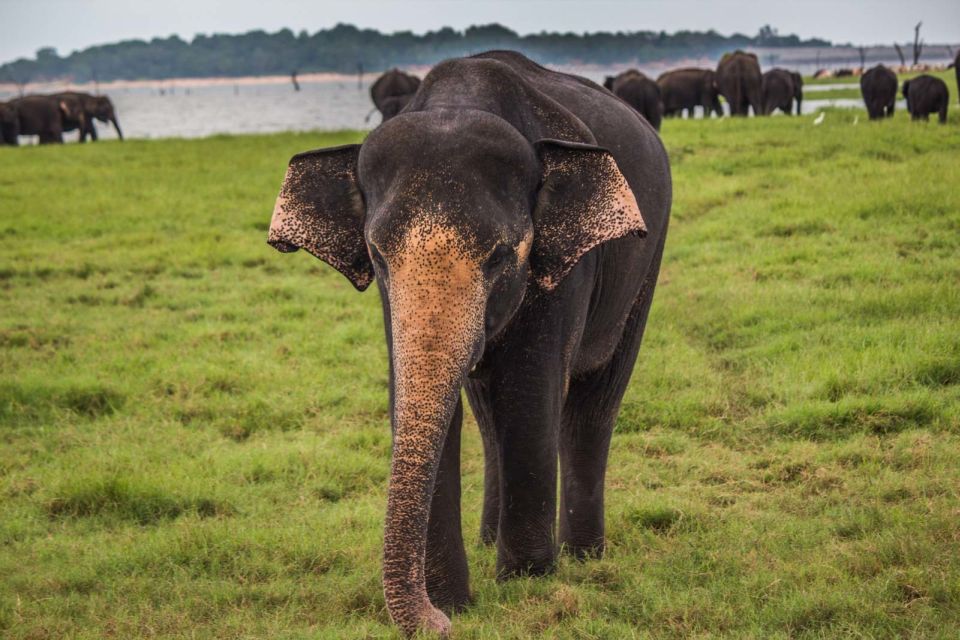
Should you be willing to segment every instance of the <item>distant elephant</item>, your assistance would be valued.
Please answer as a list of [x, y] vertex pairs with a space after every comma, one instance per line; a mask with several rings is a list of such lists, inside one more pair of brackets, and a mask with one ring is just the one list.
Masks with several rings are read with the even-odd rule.
[[17, 106], [10, 102], [0, 102], [0, 145], [9, 145], [18, 146], [19, 124], [19, 118]]
[[657, 83], [638, 70], [631, 69], [622, 73], [615, 77], [607, 77], [604, 86], [636, 110], [659, 132], [663, 111], [660, 90]]
[[949, 93], [946, 83], [939, 78], [927, 74], [923, 74], [903, 83], [902, 92], [907, 104], [907, 109], [913, 120], [929, 120], [930, 113], [937, 113], [941, 124], [945, 124], [947, 120], [947, 113], [949, 101]]
[[958, 89], [958, 99], [960, 99], [960, 51], [958, 51], [954, 61], [954, 69], [956, 78], [956, 82]]
[[392, 69], [379, 77], [370, 88], [371, 98], [377, 110], [381, 113], [383, 123], [398, 114], [407, 104], [416, 92], [420, 84], [420, 79], [415, 76], [405, 73], [397, 69]]
[[860, 79], [861, 92], [870, 119], [875, 120], [893, 116], [895, 111], [895, 104], [897, 92], [897, 76], [892, 70], [882, 64], [878, 64], [865, 72]]
[[704, 117], [708, 117], [712, 112], [721, 117], [724, 113], [719, 99], [719, 90], [716, 80], [716, 75], [714, 71], [706, 69], [690, 68], [684, 68], [667, 72], [659, 76], [657, 81], [661, 94], [665, 116], [681, 115], [685, 109], [689, 117], [693, 117], [695, 107], [700, 106], [704, 109]]
[[751, 107], [755, 115], [763, 114], [762, 93], [762, 76], [757, 55], [738, 50], [732, 53], [725, 53], [717, 67], [717, 82], [721, 93], [729, 104], [731, 116], [747, 116]]
[[362, 144], [306, 152], [292, 158], [271, 221], [267, 242], [284, 253], [302, 248], [336, 268], [360, 291], [375, 282], [381, 297], [389, 363], [392, 451], [383, 552], [383, 584], [387, 612], [407, 637], [424, 630], [450, 635], [449, 614], [471, 600], [460, 512], [461, 389], [464, 385], [481, 433], [485, 459], [482, 541], [497, 544], [497, 576], [540, 575], [555, 570], [558, 547], [580, 559], [601, 555], [604, 549], [604, 475], [614, 425], [640, 346], [659, 271], [672, 199], [669, 159], [658, 135], [625, 103], [584, 78], [551, 71], [514, 52], [498, 51], [437, 63], [403, 112], [374, 130]]
[[777, 68], [762, 74], [763, 115], [770, 115], [777, 109], [788, 115], [792, 115], [797, 92], [796, 87], [797, 75], [786, 70]]
[[40, 144], [58, 144], [63, 142], [62, 134], [65, 120], [75, 120], [85, 124], [87, 120], [81, 108], [76, 104], [45, 95], [31, 95], [16, 99], [10, 102], [18, 109], [19, 135], [38, 135]]
[[107, 96], [94, 96], [86, 93], [74, 92], [65, 92], [51, 95], [57, 99], [70, 103], [72, 112], [82, 111], [85, 117], [83, 125], [79, 119], [65, 118], [63, 125], [63, 132], [80, 129], [80, 141], [85, 142], [88, 135], [96, 142], [98, 137], [94, 123], [94, 119], [106, 123], [112, 123], [120, 140], [123, 140], [123, 135], [118, 122], [112, 102]]

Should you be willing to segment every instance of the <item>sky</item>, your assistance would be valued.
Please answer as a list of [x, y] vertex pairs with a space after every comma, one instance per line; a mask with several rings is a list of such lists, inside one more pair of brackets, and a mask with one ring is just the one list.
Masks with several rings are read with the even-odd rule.
[[406, 30], [421, 33], [448, 25], [459, 30], [471, 25], [498, 22], [522, 34], [544, 31], [563, 32], [661, 30], [715, 30], [726, 35], [737, 32], [753, 35], [766, 23], [786, 34], [795, 33], [803, 37], [821, 37], [838, 43], [881, 44], [911, 41], [915, 22], [923, 20], [922, 36], [928, 43], [960, 43], [960, 0], [722, 0], [211, 0], [0, 0], [0, 62], [34, 55], [37, 49], [51, 45], [62, 55], [91, 45], [176, 34], [189, 41], [197, 33], [239, 33], [255, 29], [275, 31], [285, 27], [312, 32], [343, 22], [387, 32]]

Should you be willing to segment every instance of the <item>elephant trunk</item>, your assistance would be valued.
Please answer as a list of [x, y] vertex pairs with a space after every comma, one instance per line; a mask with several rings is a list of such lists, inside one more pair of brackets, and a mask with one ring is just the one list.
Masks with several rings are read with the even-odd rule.
[[393, 447], [384, 540], [383, 581], [386, 604], [391, 617], [407, 636], [423, 629], [447, 635], [451, 626], [448, 617], [431, 604], [425, 585], [425, 555], [430, 506], [441, 452], [465, 375], [483, 350], [485, 294], [478, 267], [456, 257], [455, 250], [443, 243], [439, 246], [420, 246], [406, 254], [408, 259], [391, 270], [388, 287], [393, 383], [393, 404], [392, 409]]
[[118, 137], [121, 141], [124, 139], [122, 132], [117, 119], [115, 115], [111, 115], [110, 121], [113, 125], [117, 133]]

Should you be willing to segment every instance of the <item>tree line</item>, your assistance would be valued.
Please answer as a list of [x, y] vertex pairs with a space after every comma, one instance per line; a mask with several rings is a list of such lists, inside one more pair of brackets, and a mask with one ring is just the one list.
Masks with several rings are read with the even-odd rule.
[[274, 33], [257, 30], [237, 35], [196, 35], [190, 43], [176, 35], [149, 40], [132, 40], [91, 47], [61, 57], [53, 47], [40, 48], [34, 59], [20, 59], [0, 66], [0, 81], [23, 83], [67, 78], [77, 82], [188, 77], [270, 75], [310, 72], [356, 73], [361, 70], [375, 71], [397, 66], [430, 65], [441, 60], [497, 48], [515, 49], [543, 63], [566, 64], [613, 64], [692, 56], [713, 56], [732, 48], [752, 46], [832, 46], [828, 41], [818, 39], [802, 40], [796, 35], [780, 36], [775, 29], [765, 25], [753, 38], [740, 34], [725, 36], [713, 31], [681, 31], [671, 34], [659, 31], [576, 33], [546, 33], [521, 35], [499, 24], [472, 26], [460, 32], [448, 27], [418, 35], [406, 30], [389, 34], [342, 24], [312, 34], [284, 29]]

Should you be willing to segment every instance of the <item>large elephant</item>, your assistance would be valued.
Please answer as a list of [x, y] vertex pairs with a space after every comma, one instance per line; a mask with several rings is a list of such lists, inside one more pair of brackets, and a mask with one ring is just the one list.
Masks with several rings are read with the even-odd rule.
[[762, 76], [757, 56], [737, 49], [734, 53], [725, 53], [717, 67], [717, 81], [720, 92], [726, 100], [730, 108], [731, 116], [747, 116], [751, 107], [755, 115], [763, 114], [762, 95]]
[[559, 543], [578, 558], [599, 555], [604, 549], [604, 475], [614, 422], [637, 355], [658, 274], [671, 203], [671, 178], [667, 155], [655, 131], [627, 105], [587, 79], [544, 69], [516, 52], [495, 51], [435, 65], [404, 112], [374, 130], [363, 144], [307, 152], [292, 159], [272, 217], [268, 242], [283, 253], [302, 248], [339, 270], [361, 291], [375, 280], [381, 297], [388, 350], [393, 444], [384, 540], [383, 581], [388, 614], [408, 636], [423, 628], [449, 634], [449, 612], [468, 604], [470, 596], [460, 514], [461, 386], [465, 387], [484, 442], [485, 464], [482, 540], [497, 543], [497, 575], [545, 574], [555, 567], [558, 459], [561, 477]]
[[897, 90], [897, 76], [892, 70], [882, 64], [878, 64], [865, 72], [860, 79], [861, 92], [870, 119], [874, 120], [893, 116], [895, 111], [895, 105]]
[[903, 83], [902, 92], [907, 104], [907, 109], [913, 120], [929, 120], [930, 113], [937, 113], [940, 124], [946, 124], [949, 99], [949, 93], [946, 83], [939, 78], [927, 74], [923, 74]]
[[16, 107], [18, 113], [19, 135], [38, 135], [40, 144], [59, 143], [63, 142], [64, 121], [73, 120], [85, 123], [86, 119], [82, 110], [75, 104], [46, 95], [31, 95], [16, 99], [10, 102]]
[[762, 111], [764, 115], [770, 115], [777, 109], [788, 115], [792, 115], [795, 101], [797, 102], [797, 115], [800, 113], [800, 101], [802, 97], [802, 79], [799, 74], [790, 72], [784, 69], [776, 68], [762, 74], [762, 86], [763, 106]]
[[19, 118], [17, 106], [10, 102], [0, 102], [0, 145], [18, 145], [19, 125]]
[[398, 114], [410, 101], [420, 85], [420, 79], [415, 76], [405, 73], [397, 69], [392, 69], [379, 77], [370, 88], [371, 98], [376, 108], [381, 114], [384, 122]]
[[660, 90], [657, 83], [638, 70], [631, 69], [613, 77], [607, 77], [604, 86], [640, 113], [659, 132], [663, 113], [663, 105], [661, 99]]
[[98, 137], [94, 121], [99, 120], [105, 123], [113, 124], [119, 139], [123, 141], [123, 135], [117, 119], [114, 107], [108, 96], [95, 96], [90, 94], [78, 92], [65, 92], [52, 95], [54, 98], [64, 101], [71, 105], [71, 112], [82, 111], [85, 116], [82, 123], [79, 119], [64, 118], [63, 131], [80, 130], [80, 141], [85, 143], [88, 134], [93, 141], [97, 141]]
[[695, 107], [700, 106], [704, 109], [705, 118], [714, 112], [717, 116], [723, 116], [723, 110], [719, 98], [719, 89], [717, 85], [715, 72], [707, 69], [689, 68], [684, 68], [667, 72], [659, 76], [657, 80], [661, 93], [665, 116], [681, 115], [685, 109], [689, 116], [693, 117]]

